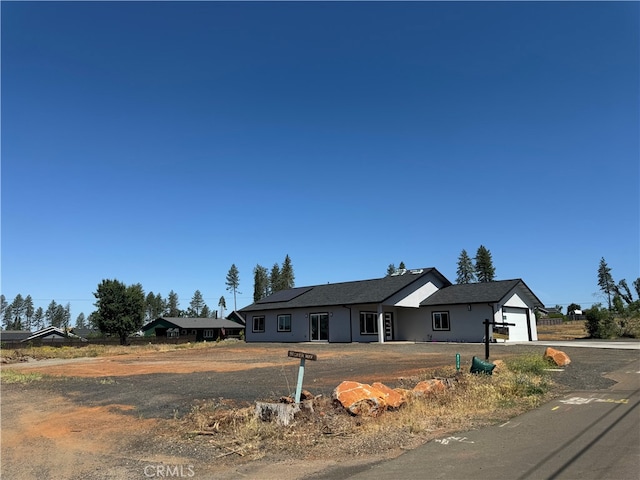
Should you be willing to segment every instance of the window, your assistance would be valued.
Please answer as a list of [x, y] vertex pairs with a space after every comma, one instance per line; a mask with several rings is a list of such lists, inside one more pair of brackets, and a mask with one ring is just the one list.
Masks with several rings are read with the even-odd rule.
[[433, 326], [433, 330], [450, 330], [449, 313], [447, 312], [433, 312], [432, 315]]
[[203, 337], [206, 338], [213, 338], [213, 329], [205, 329], [203, 333]]
[[291, 315], [289, 314], [281, 314], [283, 315], [278, 315], [277, 320], [278, 320], [277, 327], [278, 332], [290, 332], [291, 330]]
[[377, 313], [373, 312], [360, 312], [360, 334], [365, 335], [373, 335], [378, 333], [378, 328]]
[[253, 318], [253, 332], [264, 332], [265, 330], [265, 317], [263, 316], [256, 316], [254, 317]]

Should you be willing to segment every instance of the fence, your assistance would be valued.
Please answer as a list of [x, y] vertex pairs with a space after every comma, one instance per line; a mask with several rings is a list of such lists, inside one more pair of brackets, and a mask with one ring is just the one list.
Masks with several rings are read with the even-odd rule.
[[[542, 326], [565, 325], [573, 325], [582, 324], [587, 317], [583, 315], [579, 317], [584, 317], [584, 319], [578, 319], [566, 320], [566, 321], [562, 318], [550, 318], [538, 319], [535, 323], [539, 326], [544, 325]], [[579, 316], [574, 316], [577, 317]]]

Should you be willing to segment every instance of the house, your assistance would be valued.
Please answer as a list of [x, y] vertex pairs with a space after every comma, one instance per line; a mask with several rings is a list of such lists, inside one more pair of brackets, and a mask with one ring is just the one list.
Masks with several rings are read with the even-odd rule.
[[35, 332], [20, 342], [27, 342], [60, 343], [72, 340], [79, 341], [86, 341], [86, 339], [55, 326], [49, 326]]
[[413, 270], [401, 270], [392, 275], [376, 279], [294, 288], [278, 292], [240, 310], [245, 317], [247, 327], [245, 336], [247, 342], [348, 342], [433, 341], [480, 342], [484, 339], [484, 319], [516, 324], [508, 328], [507, 335], [509, 341], [526, 341], [537, 340], [534, 309], [543, 305], [521, 279], [459, 285], [454, 285], [433, 267]]
[[21, 342], [23, 340], [31, 336], [32, 332], [28, 330], [4, 330], [0, 332], [0, 341], [4, 342], [13, 343]]
[[221, 338], [223, 339], [229, 336], [238, 336], [245, 327], [238, 323], [227, 319], [207, 318], [169, 317], [160, 317], [142, 327], [143, 336], [151, 336], [173, 338], [177, 338], [181, 336], [195, 336], [195, 341], [211, 341]]

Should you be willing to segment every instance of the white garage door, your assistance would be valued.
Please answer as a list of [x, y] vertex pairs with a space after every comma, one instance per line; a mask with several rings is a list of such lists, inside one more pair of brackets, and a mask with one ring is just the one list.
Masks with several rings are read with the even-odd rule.
[[509, 341], [529, 341], [529, 332], [527, 322], [527, 309], [510, 307], [503, 307], [503, 321], [514, 324], [516, 326], [509, 326]]

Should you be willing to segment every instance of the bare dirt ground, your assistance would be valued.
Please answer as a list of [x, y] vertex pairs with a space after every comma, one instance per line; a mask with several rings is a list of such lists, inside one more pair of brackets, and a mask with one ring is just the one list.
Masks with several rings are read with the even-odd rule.
[[[286, 355], [288, 350], [298, 350], [318, 354], [317, 362], [308, 361], [303, 386], [315, 395], [330, 397], [333, 389], [344, 379], [368, 383], [380, 381], [394, 388], [404, 379], [434, 367], [455, 365], [455, 353], [461, 353], [463, 368], [467, 368], [473, 355], [483, 358], [484, 346], [477, 344], [251, 344], [223, 342], [205, 349], [189, 349], [166, 352], [139, 352], [111, 357], [32, 361], [2, 366], [20, 373], [38, 372], [47, 376], [27, 384], [3, 384], [1, 394], [2, 479], [142, 479], [146, 478], [249, 479], [289, 479], [310, 478], [336, 466], [353, 468], [401, 454], [403, 449], [390, 447], [380, 451], [351, 452], [318, 458], [303, 452], [282, 456], [265, 451], [260, 459], [243, 457], [241, 451], [219, 446], [215, 438], [186, 436], [179, 428], [180, 421], [198, 402], [215, 399], [239, 408], [252, 405], [256, 400], [277, 398], [295, 392], [299, 361]], [[635, 359], [638, 352], [600, 351], [596, 354], [578, 348], [565, 350], [573, 359], [573, 368], [562, 374], [567, 388], [606, 387], [614, 383], [602, 375]], [[529, 352], [542, 354], [544, 347], [531, 345], [498, 345], [491, 346], [491, 360]], [[407, 443], [403, 448], [415, 447]]]

